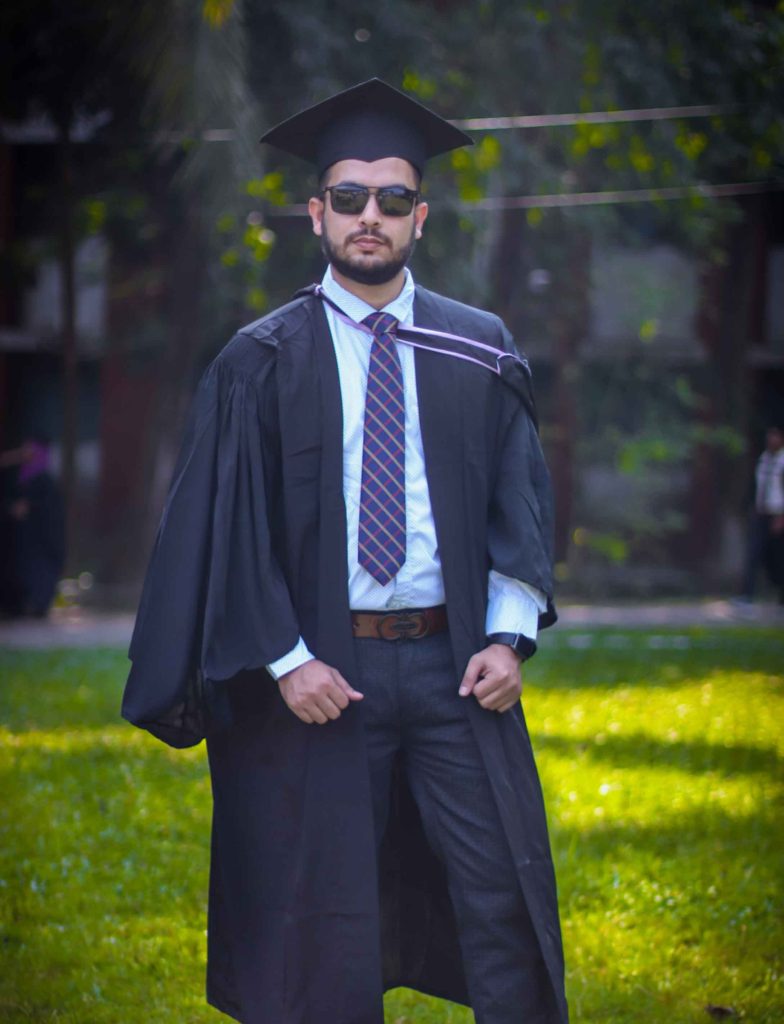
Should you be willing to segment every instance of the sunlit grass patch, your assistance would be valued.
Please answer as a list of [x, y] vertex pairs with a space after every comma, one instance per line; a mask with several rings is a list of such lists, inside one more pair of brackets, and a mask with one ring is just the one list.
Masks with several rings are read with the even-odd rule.
[[[554, 632], [543, 638], [541, 653], [525, 669], [524, 703], [546, 794], [561, 900], [573, 1021], [665, 1024], [709, 1023], [708, 1004], [729, 1007], [746, 1022], [777, 1024], [784, 1018], [784, 927], [782, 923], [782, 843], [784, 640], [774, 631]], [[97, 1024], [162, 1024], [226, 1020], [203, 1002], [210, 793], [204, 750], [173, 751], [117, 719], [126, 661], [120, 652], [0, 653], [0, 1020]], [[469, 1024], [470, 1012], [402, 989], [386, 996], [387, 1024]]]
[[127, 662], [119, 652], [6, 653], [0, 660], [0, 781], [3, 797], [0, 807], [0, 1021], [64, 1021], [88, 1024], [219, 1020], [220, 1015], [202, 1005], [210, 794], [203, 750], [174, 752], [118, 720], [118, 703]]
[[724, 1006], [746, 1021], [772, 1022], [784, 1019], [784, 930], [781, 919], [783, 758], [784, 644], [779, 633], [693, 631], [686, 634], [594, 633], [587, 642], [568, 633], [557, 634], [529, 669], [526, 708], [546, 794], [560, 888], [572, 1010], [577, 1021], [710, 1021], [706, 1006]]

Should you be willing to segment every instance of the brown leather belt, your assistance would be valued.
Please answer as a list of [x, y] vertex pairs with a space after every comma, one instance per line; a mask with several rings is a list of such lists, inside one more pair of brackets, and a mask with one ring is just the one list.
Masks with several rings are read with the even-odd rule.
[[441, 605], [423, 609], [404, 609], [388, 612], [370, 612], [356, 611], [351, 613], [353, 633], [354, 638], [371, 638], [388, 640], [415, 639], [423, 638], [446, 631], [448, 627], [446, 605]]

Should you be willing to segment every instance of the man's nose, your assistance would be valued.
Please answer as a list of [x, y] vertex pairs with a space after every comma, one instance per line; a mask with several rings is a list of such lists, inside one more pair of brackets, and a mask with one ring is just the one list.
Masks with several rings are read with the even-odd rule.
[[370, 193], [366, 204], [360, 216], [360, 222], [365, 225], [375, 224], [379, 223], [382, 215], [378, 205], [375, 193]]

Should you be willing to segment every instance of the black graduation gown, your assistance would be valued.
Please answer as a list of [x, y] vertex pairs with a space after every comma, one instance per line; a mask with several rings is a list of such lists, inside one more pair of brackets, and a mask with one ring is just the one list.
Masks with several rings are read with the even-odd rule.
[[[325, 726], [306, 726], [289, 711], [263, 667], [290, 650], [301, 632], [313, 653], [355, 679], [348, 598], [345, 513], [342, 489], [342, 421], [337, 365], [321, 301], [308, 294], [240, 331], [202, 377], [144, 588], [130, 653], [133, 662], [123, 704], [123, 716], [174, 746], [192, 746], [206, 734], [214, 798], [209, 913], [208, 1000], [245, 1024], [381, 1024], [380, 990], [401, 985], [468, 1003], [456, 933], [442, 869], [426, 847], [411, 796], [401, 779], [379, 864], [376, 856], [360, 704]], [[486, 369], [430, 352], [416, 351], [417, 386], [428, 481], [442, 562], [452, 645], [459, 674], [484, 641], [488, 569], [492, 568], [552, 593], [550, 484], [533, 423], [516, 394]], [[540, 786], [521, 708], [499, 716], [469, 701], [471, 716], [554, 993], [552, 1023], [567, 1021], [556, 892]], [[510, 349], [512, 341], [498, 318], [417, 288], [414, 322]]]

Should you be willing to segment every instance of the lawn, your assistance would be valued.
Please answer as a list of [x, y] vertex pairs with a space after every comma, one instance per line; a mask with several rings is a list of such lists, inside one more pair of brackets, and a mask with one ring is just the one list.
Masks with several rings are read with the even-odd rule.
[[[732, 630], [551, 632], [543, 639], [541, 652], [526, 670], [525, 705], [546, 793], [561, 899], [573, 1024], [683, 1024], [721, 1019], [777, 1024], [784, 1020], [784, 833], [782, 825], [784, 727], [784, 638], [779, 630]], [[228, 1020], [203, 1003], [210, 793], [203, 748], [177, 753], [117, 719], [117, 710], [126, 664], [121, 652], [101, 651], [0, 652], [0, 1020], [94, 1024], [198, 1024]], [[466, 1010], [402, 990], [387, 995], [387, 1024], [469, 1024]]]

